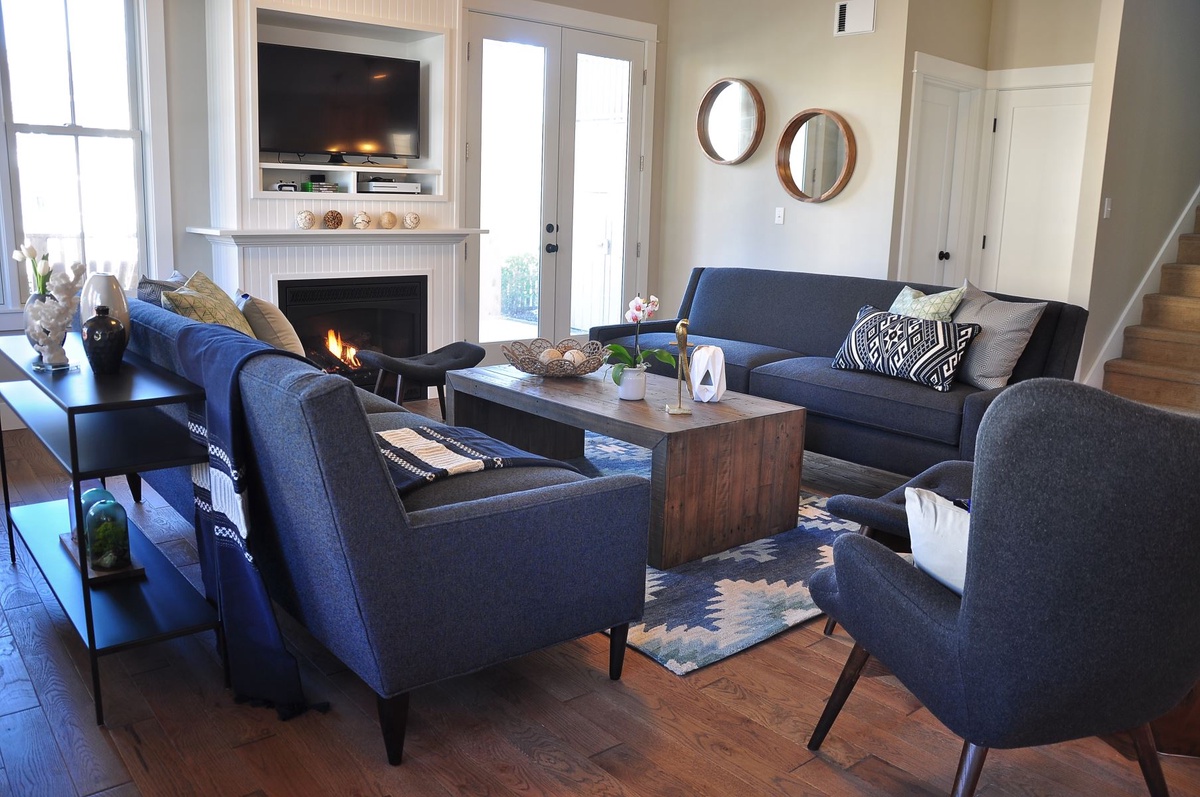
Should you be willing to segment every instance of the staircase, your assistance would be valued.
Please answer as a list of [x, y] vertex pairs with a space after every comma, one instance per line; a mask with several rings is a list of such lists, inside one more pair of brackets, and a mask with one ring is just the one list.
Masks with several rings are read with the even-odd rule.
[[[1105, 363], [1104, 389], [1120, 396], [1167, 409], [1200, 415], [1200, 233], [1180, 235], [1178, 263], [1164, 265], [1158, 293], [1145, 296], [1143, 302], [1142, 323], [1125, 329], [1123, 357]], [[1195, 229], [1200, 230], [1200, 209], [1198, 209]]]

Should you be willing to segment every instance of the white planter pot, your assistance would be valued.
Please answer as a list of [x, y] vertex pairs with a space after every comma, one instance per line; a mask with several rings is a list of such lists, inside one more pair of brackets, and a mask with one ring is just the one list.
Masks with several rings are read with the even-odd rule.
[[621, 381], [618, 387], [618, 398], [625, 400], [641, 400], [645, 399], [646, 383], [645, 369], [626, 368], [621, 375]]
[[81, 324], [95, 314], [95, 308], [99, 306], [108, 306], [110, 316], [120, 321], [125, 330], [126, 342], [130, 338], [130, 319], [127, 300], [119, 282], [113, 274], [102, 272], [93, 272], [87, 278], [81, 290], [79, 308]]

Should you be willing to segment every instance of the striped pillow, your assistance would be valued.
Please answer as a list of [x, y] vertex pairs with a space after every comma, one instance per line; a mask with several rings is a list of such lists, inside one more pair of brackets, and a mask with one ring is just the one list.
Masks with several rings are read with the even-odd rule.
[[955, 323], [977, 324], [981, 330], [976, 340], [972, 343], [960, 368], [959, 380], [983, 390], [998, 388], [1007, 385], [1017, 362], [1024, 350], [1047, 304], [1043, 302], [1009, 302], [998, 300], [968, 282], [964, 285], [966, 292], [953, 318]]
[[979, 325], [936, 321], [893, 314], [868, 305], [860, 309], [857, 319], [832, 363], [832, 368], [872, 372], [905, 379], [945, 392], [950, 390], [959, 364], [969, 344], [979, 332]]

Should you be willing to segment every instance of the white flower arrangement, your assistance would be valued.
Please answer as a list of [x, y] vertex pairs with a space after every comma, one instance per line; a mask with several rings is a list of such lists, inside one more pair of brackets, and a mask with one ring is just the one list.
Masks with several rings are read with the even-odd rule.
[[19, 263], [25, 262], [28, 281], [31, 293], [46, 294], [52, 270], [48, 253], [43, 253], [39, 261], [37, 249], [26, 240], [22, 246], [13, 252], [13, 259]]

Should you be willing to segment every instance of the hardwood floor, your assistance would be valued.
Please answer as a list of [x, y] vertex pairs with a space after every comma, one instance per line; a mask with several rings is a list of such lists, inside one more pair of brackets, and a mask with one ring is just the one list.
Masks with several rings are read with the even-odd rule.
[[[631, 649], [621, 682], [607, 679], [607, 639], [593, 635], [414, 693], [403, 766], [387, 766], [376, 720], [374, 694], [286, 616], [283, 629], [297, 654], [309, 699], [329, 701], [330, 709], [278, 723], [273, 711], [234, 703], [224, 684], [211, 633], [104, 657], [101, 664], [107, 726], [94, 725], [86, 649], [25, 557], [11, 568], [5, 539], [0, 570], [0, 795], [353, 795], [435, 797], [457, 795], [935, 795], [949, 792], [961, 744], [885, 671], [870, 663], [821, 751], [815, 756], [804, 745], [851, 647], [844, 632], [824, 638], [820, 618], [710, 667], [679, 678]], [[991, 752], [983, 772], [980, 797], [1027, 795], [1142, 795], [1146, 793], [1130, 744], [1089, 739], [1044, 748]], [[67, 479], [27, 432], [4, 436], [14, 500], [29, 502], [66, 495]], [[167, 554], [194, 581], [198, 576], [191, 530], [150, 490], [143, 505], [133, 505], [122, 481], [109, 485]], [[808, 490], [878, 495], [898, 483], [897, 477], [806, 454], [804, 482]], [[1167, 781], [1175, 795], [1200, 795], [1200, 760], [1163, 757]], [[436, 413], [436, 402], [408, 406]]]

